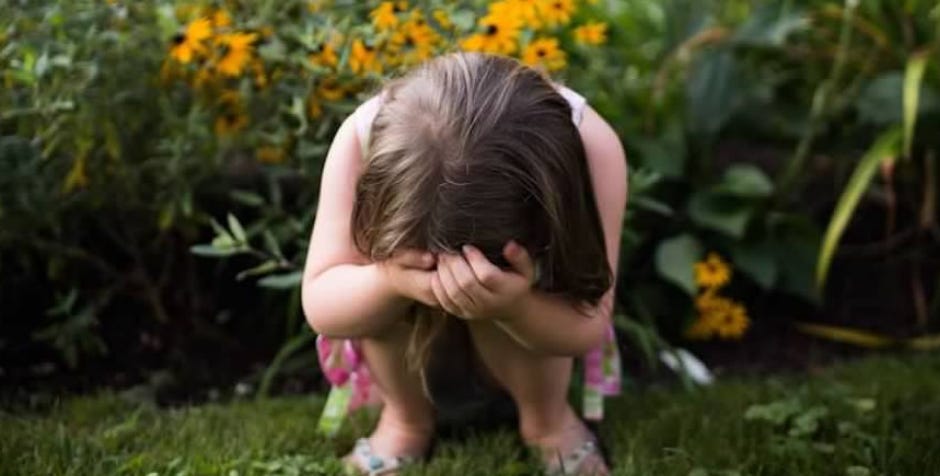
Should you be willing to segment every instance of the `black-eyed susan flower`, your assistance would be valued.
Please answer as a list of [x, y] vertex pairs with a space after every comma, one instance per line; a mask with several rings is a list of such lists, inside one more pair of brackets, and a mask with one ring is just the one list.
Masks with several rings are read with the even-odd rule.
[[714, 289], [707, 289], [695, 298], [694, 306], [697, 314], [696, 320], [686, 329], [685, 336], [691, 339], [709, 339], [715, 337], [726, 339], [734, 339], [742, 337], [751, 323], [744, 305], [731, 299], [718, 295]]
[[533, 41], [523, 50], [522, 59], [523, 63], [535, 67], [542, 67], [549, 71], [554, 71], [564, 68], [566, 64], [566, 56], [564, 51], [560, 49], [558, 40], [555, 38], [541, 38]]
[[548, 26], [553, 27], [566, 24], [570, 22], [576, 8], [573, 0], [538, 0], [538, 8], [540, 16]]
[[398, 14], [406, 11], [408, 6], [406, 1], [382, 1], [376, 8], [371, 11], [369, 15], [375, 28], [380, 31], [390, 30], [397, 26], [399, 22]]
[[574, 29], [573, 34], [577, 42], [586, 45], [598, 45], [606, 42], [607, 36], [607, 24], [602, 22], [592, 22], [578, 27]]
[[335, 78], [329, 77], [321, 80], [317, 86], [316, 92], [319, 97], [328, 101], [338, 101], [342, 99], [346, 96], [346, 90]]
[[732, 272], [728, 264], [716, 253], [709, 253], [705, 260], [699, 262], [694, 265], [694, 276], [696, 284], [701, 288], [716, 289], [725, 285], [731, 280]]
[[219, 113], [215, 121], [214, 127], [215, 131], [218, 136], [228, 136], [245, 128], [248, 124], [249, 120], [245, 111], [243, 98], [239, 92], [234, 90], [224, 90], [219, 93], [217, 100], [219, 107]]
[[415, 9], [411, 14], [409, 19], [405, 22], [390, 36], [386, 57], [386, 63], [393, 66], [403, 63], [408, 65], [412, 65], [433, 57], [435, 47], [440, 41], [439, 35], [428, 23], [424, 15], [419, 9]]
[[524, 28], [538, 29], [542, 27], [543, 23], [539, 11], [539, 0], [503, 0], [489, 4], [489, 10], [490, 14], [504, 17], [512, 17]]
[[382, 69], [382, 64], [378, 61], [376, 49], [372, 46], [366, 45], [360, 38], [353, 41], [350, 52], [349, 61], [350, 68], [354, 74], [364, 74], [370, 72], [381, 73]]
[[182, 32], [173, 37], [170, 54], [172, 58], [184, 64], [192, 61], [195, 56], [205, 54], [207, 50], [204, 41], [212, 35], [212, 26], [210, 20], [206, 18], [202, 18], [193, 21], [187, 25], [186, 29]]
[[462, 50], [508, 55], [514, 53], [517, 49], [517, 41], [521, 28], [521, 24], [518, 18], [490, 14], [478, 20], [481, 32], [472, 35], [459, 42]]
[[257, 34], [251, 33], [236, 32], [222, 35], [219, 39], [219, 44], [223, 47], [224, 54], [217, 64], [217, 68], [220, 73], [227, 76], [240, 76], [253, 56], [252, 47], [257, 38]]
[[308, 55], [308, 59], [312, 65], [331, 68], [336, 66], [338, 63], [338, 56], [335, 47], [329, 43], [321, 43]]
[[214, 126], [215, 133], [219, 136], [229, 136], [244, 129], [248, 124], [248, 118], [244, 111], [238, 110], [232, 110], [230, 111], [225, 111], [219, 115], [216, 119]]

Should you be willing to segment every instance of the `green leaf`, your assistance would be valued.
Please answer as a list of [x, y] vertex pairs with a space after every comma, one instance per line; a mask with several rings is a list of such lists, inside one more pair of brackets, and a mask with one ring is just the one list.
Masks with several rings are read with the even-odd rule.
[[697, 135], [709, 137], [720, 131], [734, 112], [740, 101], [739, 93], [742, 89], [739, 81], [740, 75], [734, 56], [727, 49], [707, 52], [698, 56], [694, 64], [686, 90], [687, 120], [690, 130]]
[[230, 197], [235, 201], [246, 206], [257, 207], [263, 206], [265, 202], [264, 198], [256, 193], [240, 190], [233, 190], [229, 192]]
[[275, 261], [265, 261], [259, 265], [241, 272], [236, 276], [236, 280], [240, 281], [248, 277], [266, 274], [280, 269], [279, 263]]
[[291, 289], [300, 285], [302, 280], [302, 271], [297, 271], [286, 274], [274, 275], [267, 276], [258, 281], [258, 286], [275, 289]]
[[763, 198], [771, 196], [774, 191], [774, 184], [761, 169], [755, 166], [748, 164], [735, 164], [727, 169], [721, 183], [716, 186], [715, 191], [719, 193], [750, 198]]
[[[892, 71], [881, 75], [869, 82], [863, 89], [855, 105], [861, 121], [876, 125], [883, 126], [901, 124], [904, 120], [904, 99], [905, 81], [904, 74], [899, 71]], [[917, 107], [915, 116], [920, 116], [938, 110], [940, 106], [940, 99], [931, 89], [923, 88], [918, 95]], [[914, 109], [912, 104], [910, 109]]]
[[911, 56], [907, 63], [904, 81], [903, 98], [904, 151], [906, 157], [910, 158], [918, 109], [919, 97], [923, 78], [927, 63], [928, 55], [926, 51], [922, 51]]
[[823, 239], [822, 248], [816, 265], [816, 284], [820, 290], [824, 285], [836, 247], [863, 194], [867, 189], [879, 166], [886, 161], [894, 161], [898, 153], [901, 139], [901, 131], [897, 128], [892, 128], [880, 136], [862, 158], [849, 180], [838, 202], [831, 218]]
[[777, 288], [790, 294], [801, 297], [812, 303], [819, 303], [821, 295], [814, 282], [814, 270], [820, 247], [818, 238], [811, 240], [805, 238], [800, 239], [790, 238], [776, 240], [774, 245], [775, 259], [779, 271]]
[[775, 251], [773, 243], [769, 241], [763, 241], [758, 243], [739, 243], [731, 248], [732, 260], [739, 269], [746, 274], [766, 290], [772, 289], [777, 282], [778, 272], [777, 262], [775, 258]]
[[662, 242], [656, 250], [655, 260], [657, 271], [661, 277], [678, 286], [691, 296], [695, 295], [697, 291], [693, 273], [694, 264], [701, 259], [704, 253], [704, 249], [697, 239], [690, 235], [684, 234]]
[[634, 141], [633, 146], [637, 149], [639, 162], [646, 168], [669, 178], [681, 178], [685, 167], [687, 153], [684, 135], [681, 125], [677, 122], [670, 125], [660, 136], [653, 138], [640, 138]]
[[750, 15], [748, 19], [734, 34], [733, 41], [739, 44], [763, 47], [779, 47], [784, 45], [790, 35], [806, 28], [810, 25], [809, 19], [802, 11], [796, 11], [788, 5], [778, 4], [767, 4], [760, 7]]
[[229, 213], [227, 217], [228, 225], [231, 232], [237, 242], [242, 244], [247, 243], [247, 236], [242, 226], [238, 220], [233, 214]]
[[207, 257], [225, 257], [235, 255], [241, 253], [243, 250], [232, 247], [218, 247], [211, 245], [201, 244], [203, 245], [194, 245], [189, 249], [195, 255]]
[[709, 191], [697, 191], [691, 198], [688, 205], [688, 212], [690, 217], [696, 224], [705, 228], [720, 232], [734, 238], [742, 238], [754, 211], [754, 206], [748, 202], [735, 197], [730, 197]]

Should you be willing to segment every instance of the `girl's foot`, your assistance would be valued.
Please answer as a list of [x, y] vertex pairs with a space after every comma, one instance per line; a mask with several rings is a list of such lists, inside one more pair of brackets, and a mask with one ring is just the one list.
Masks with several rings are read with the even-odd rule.
[[370, 437], [358, 440], [352, 452], [344, 458], [344, 463], [355, 472], [366, 475], [397, 475], [397, 469], [407, 464], [413, 463], [423, 458], [430, 444], [434, 424], [419, 424], [402, 421], [384, 410], [377, 426]]
[[566, 414], [555, 427], [546, 433], [522, 435], [526, 445], [538, 450], [542, 459], [546, 475], [594, 476], [607, 476], [609, 472], [595, 437], [582, 421], [568, 407]]

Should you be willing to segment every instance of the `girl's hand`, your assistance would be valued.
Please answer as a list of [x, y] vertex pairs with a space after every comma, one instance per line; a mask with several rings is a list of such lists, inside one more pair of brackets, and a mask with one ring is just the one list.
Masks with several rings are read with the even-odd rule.
[[435, 256], [431, 253], [413, 249], [408, 249], [395, 252], [392, 257], [376, 264], [384, 275], [388, 284], [398, 295], [421, 303], [431, 307], [440, 307], [431, 287], [431, 278], [438, 273], [434, 269], [436, 262]]
[[535, 278], [535, 270], [534, 263], [525, 249], [512, 240], [503, 248], [503, 254], [513, 269], [506, 271], [502, 270], [489, 261], [479, 249], [469, 245], [463, 246], [463, 254], [439, 254], [436, 272], [431, 277], [431, 289], [435, 298], [444, 310], [459, 317], [467, 319], [507, 319], [515, 314], [524, 296], [529, 293]]

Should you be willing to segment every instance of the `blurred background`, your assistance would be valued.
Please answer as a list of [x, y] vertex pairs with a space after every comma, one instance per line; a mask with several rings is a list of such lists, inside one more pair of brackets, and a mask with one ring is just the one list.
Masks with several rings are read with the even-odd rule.
[[134, 398], [166, 404], [324, 390], [310, 332], [299, 306], [300, 271], [316, 210], [320, 169], [336, 128], [384, 80], [444, 51], [467, 50], [509, 55], [544, 70], [582, 94], [619, 131], [631, 166], [629, 207], [623, 235], [616, 316], [629, 383], [659, 378], [661, 352], [685, 348], [718, 374], [813, 370], [818, 365], [882, 349], [934, 349], [940, 342], [940, 256], [940, 230], [937, 219], [940, 139], [940, 6], [928, 0], [714, 0], [507, 0], [503, 1], [183, 0], [0, 0], [0, 397], [4, 403], [42, 405], [59, 395], [113, 389]]

